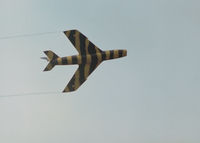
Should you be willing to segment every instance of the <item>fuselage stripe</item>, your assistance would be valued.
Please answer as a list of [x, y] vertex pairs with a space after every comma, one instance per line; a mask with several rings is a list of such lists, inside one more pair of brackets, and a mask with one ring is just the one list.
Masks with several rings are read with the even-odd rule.
[[110, 59], [110, 51], [105, 51], [106, 56], [106, 60]]
[[82, 56], [78, 55], [76, 55], [77, 57], [77, 64], [81, 64], [82, 62]]
[[68, 64], [72, 64], [72, 56], [65, 57], [67, 58], [67, 60]]
[[57, 58], [56, 61], [57, 59], [57, 64], [60, 65], [62, 65], [62, 58]]
[[65, 65], [69, 64], [68, 61], [67, 57], [63, 57], [62, 60], [62, 64]]
[[72, 64], [77, 64], [78, 61], [77, 56], [72, 56]]
[[118, 53], [119, 50], [114, 50], [114, 58], [118, 58], [119, 54]]
[[122, 56], [126, 56], [126, 50], [123, 50]]
[[99, 48], [95, 47], [96, 49], [96, 53], [98, 61], [99, 64], [102, 60], [102, 53], [97, 49]]
[[112, 49], [110, 52], [110, 58], [108, 59], [113, 59], [114, 57], [114, 51]]
[[[90, 67], [89, 74], [95, 69], [98, 62], [97, 56], [91, 56], [91, 62]], [[93, 47], [94, 45], [90, 42], [89, 41], [89, 46], [88, 47], [89, 53], [90, 55], [95, 54], [96, 54], [96, 52], [95, 48]], [[93, 51], [94, 49], [95, 51]]]
[[121, 51], [120, 49], [118, 53], [120, 58], [121, 56], [122, 58], [123, 53], [122, 49]]
[[105, 51], [102, 51], [101, 54], [102, 58], [102, 62], [104, 59], [105, 61], [106, 55]]

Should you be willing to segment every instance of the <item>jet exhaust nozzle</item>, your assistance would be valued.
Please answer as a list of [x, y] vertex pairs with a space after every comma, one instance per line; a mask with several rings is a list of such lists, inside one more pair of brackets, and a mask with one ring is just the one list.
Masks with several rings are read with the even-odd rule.
[[39, 57], [42, 59], [46, 60], [48, 62], [50, 60], [46, 57]]

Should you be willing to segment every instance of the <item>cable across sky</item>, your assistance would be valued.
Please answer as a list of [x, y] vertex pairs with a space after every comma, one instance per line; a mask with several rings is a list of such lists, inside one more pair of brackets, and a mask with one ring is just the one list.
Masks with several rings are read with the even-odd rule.
[[21, 34], [6, 36], [0, 36], [0, 40], [9, 39], [19, 38], [26, 37], [40, 36], [45, 35], [59, 33], [63, 31], [50, 31], [48, 32], [43, 32], [33, 33]]
[[53, 91], [51, 92], [29, 92], [23, 93], [9, 94], [0, 94], [0, 98], [2, 98], [5, 97], [3, 98], [10, 97], [23, 96], [39, 95], [48, 95], [59, 94], [63, 94], [60, 92]]

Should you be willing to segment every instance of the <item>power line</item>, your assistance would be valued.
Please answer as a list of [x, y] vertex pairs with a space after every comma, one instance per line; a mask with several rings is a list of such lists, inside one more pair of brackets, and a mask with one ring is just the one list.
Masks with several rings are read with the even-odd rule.
[[0, 94], [0, 98], [12, 97], [21, 96], [25, 96], [38, 95], [48, 95], [59, 94], [63, 94], [60, 92], [26, 92], [28, 93], [23, 93], [9, 94]]
[[[0, 40], [9, 39], [19, 38], [24, 37], [28, 37], [39, 36], [51, 34], [57, 33], [61, 33], [63, 31], [51, 31], [49, 32], [33, 33], [26, 34], [22, 34], [16, 35], [6, 36], [0, 37]], [[58, 94], [63, 94], [60, 92], [27, 92], [29, 93], [25, 93], [9, 94], [0, 94], [0, 98], [2, 97], [6, 97], [4, 98], [9, 97], [23, 96], [38, 95], [43, 95]]]
[[23, 34], [13, 35], [7, 36], [3, 36], [1, 37], [0, 35], [0, 40], [9, 39], [19, 38], [26, 37], [40, 36], [45, 35], [57, 33], [60, 33], [62, 31], [49, 31], [51, 32], [47, 32], [35, 33]]

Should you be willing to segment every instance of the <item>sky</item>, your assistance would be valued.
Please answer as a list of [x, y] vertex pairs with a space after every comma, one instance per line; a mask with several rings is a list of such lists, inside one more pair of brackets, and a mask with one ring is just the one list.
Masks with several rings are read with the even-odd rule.
[[[200, 35], [200, 12], [199, 7], [200, 1], [192, 0], [87, 0], [0, 0], [0, 61], [1, 65], [0, 76], [0, 142], [7, 143], [62, 143], [66, 142], [75, 143], [119, 143], [123, 142], [130, 143], [136, 142], [141, 143], [200, 143], [200, 133], [200, 107], [199, 100], [200, 72], [199, 61], [200, 45], [199, 41]], [[77, 29], [83, 33], [97, 46], [102, 50], [127, 49], [127, 57], [104, 62], [91, 74], [87, 80], [77, 91], [70, 93], [61, 93], [73, 75], [78, 66], [57, 66], [49, 72], [42, 72], [48, 62], [41, 60], [44, 50], [51, 50], [60, 56], [70, 56], [78, 53], [61, 31]], [[34, 33], [50, 33], [33, 36], [26, 36], [4, 39], [3, 37]]]

